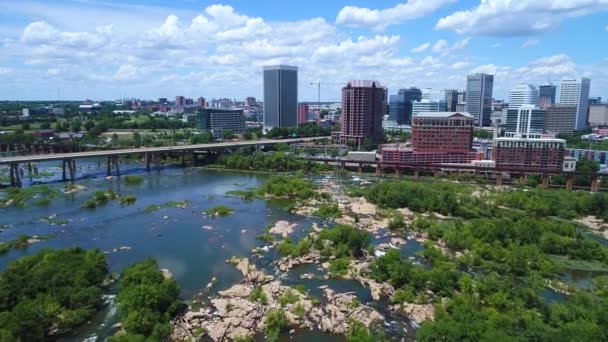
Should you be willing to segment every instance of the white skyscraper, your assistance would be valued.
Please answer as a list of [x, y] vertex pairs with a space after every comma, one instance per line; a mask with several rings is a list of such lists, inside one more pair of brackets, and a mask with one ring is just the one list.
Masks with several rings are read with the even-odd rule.
[[561, 82], [559, 96], [559, 103], [563, 105], [576, 106], [577, 110], [575, 128], [577, 130], [585, 129], [587, 125], [587, 118], [589, 103], [590, 83], [590, 79], [586, 78], [564, 78]]
[[538, 105], [538, 92], [537, 88], [531, 85], [527, 84], [520, 84], [511, 89], [509, 93], [509, 109], [518, 109], [523, 105], [531, 105], [533, 106]]

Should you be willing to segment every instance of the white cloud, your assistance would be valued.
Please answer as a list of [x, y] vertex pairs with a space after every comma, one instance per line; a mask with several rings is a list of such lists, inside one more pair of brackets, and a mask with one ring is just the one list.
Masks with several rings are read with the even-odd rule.
[[536, 46], [540, 44], [540, 41], [537, 39], [530, 39], [526, 41], [521, 45], [521, 48], [528, 48]]
[[537, 34], [555, 28], [565, 19], [608, 10], [608, 1], [604, 0], [547, 0], [543, 1], [535, 0], [482, 0], [478, 6], [468, 10], [458, 11], [440, 19], [436, 25], [436, 29], [446, 29], [455, 31], [459, 33], [469, 33], [479, 35], [488, 35], [505, 36]]
[[449, 43], [445, 40], [443, 39], [439, 39], [434, 45], [432, 49], [433, 52], [438, 53], [442, 52], [442, 51], [448, 44]]
[[462, 62], [457, 62], [452, 64], [451, 68], [455, 70], [458, 70], [466, 68], [470, 66], [470, 63], [465, 61], [460, 61]]
[[6, 75], [12, 72], [14, 70], [10, 69], [12, 68], [0, 67], [0, 76], [2, 75]]
[[392, 25], [398, 24], [402, 22], [418, 18], [423, 17], [434, 12], [445, 5], [455, 2], [455, 0], [409, 0], [390, 8], [381, 10], [349, 6], [344, 7], [339, 13], [336, 20], [337, 24], [353, 27], [368, 27], [376, 31], [381, 31]]
[[431, 44], [430, 42], [426, 42], [417, 47], [412, 49], [411, 52], [414, 53], [420, 53], [425, 51], [429, 48]]
[[30, 45], [51, 45], [76, 48], [97, 48], [108, 43], [113, 30], [111, 26], [103, 26], [97, 27], [95, 32], [61, 32], [54, 27], [43, 21], [30, 23], [24, 30], [22, 37], [23, 42]]

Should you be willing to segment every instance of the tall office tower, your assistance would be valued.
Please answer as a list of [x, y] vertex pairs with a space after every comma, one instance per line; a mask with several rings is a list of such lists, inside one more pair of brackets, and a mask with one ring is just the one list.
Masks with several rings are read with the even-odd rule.
[[205, 99], [203, 97], [199, 97], [198, 99], [197, 97], [196, 107], [201, 108], [205, 108]]
[[587, 120], [589, 101], [590, 83], [590, 79], [586, 78], [565, 78], [561, 80], [559, 102], [561, 105], [576, 106], [577, 108], [575, 130], [581, 130], [587, 127]]
[[405, 124], [406, 112], [406, 106], [401, 96], [397, 95], [390, 95], [389, 108], [389, 120], [395, 122], [399, 125]]
[[176, 96], [175, 99], [176, 106], [184, 106], [185, 104], [185, 100], [186, 100], [184, 96]]
[[245, 105], [251, 107], [256, 105], [256, 98], [254, 97], [247, 97], [245, 100]]
[[467, 76], [466, 103], [466, 112], [470, 113], [474, 117], [476, 126], [491, 126], [492, 102], [492, 97], [494, 76], [481, 73], [470, 75]]
[[592, 127], [603, 126], [608, 125], [608, 104], [603, 104], [594, 104], [590, 106], [589, 122]]
[[556, 102], [556, 93], [557, 87], [554, 85], [551, 84], [547, 85], [543, 85], [539, 86], [539, 103], [542, 102], [547, 104], [548, 105], [555, 104]]
[[555, 104], [545, 107], [546, 111], [545, 124], [545, 130], [555, 134], [562, 133], [571, 133], [576, 130], [577, 106], [571, 106], [559, 104]]
[[509, 107], [507, 114], [506, 129], [507, 136], [529, 138], [533, 134], [542, 134], [545, 128], [545, 122], [546, 110], [537, 107], [533, 105], [528, 105], [524, 104], [515, 109]]
[[379, 143], [383, 141], [382, 118], [386, 104], [386, 88], [382, 87], [378, 81], [360, 80], [348, 81], [346, 86], [342, 89], [342, 127], [339, 136], [339, 142], [343, 144], [353, 144], [361, 147], [365, 139], [370, 139], [374, 142]]
[[457, 90], [445, 90], [445, 92], [446, 110], [449, 112], [453, 112], [457, 111], [457, 106], [459, 102], [459, 93], [461, 93]]
[[534, 106], [538, 105], [538, 92], [537, 88], [531, 85], [527, 84], [520, 84], [512, 88], [509, 93], [509, 97], [508, 108], [516, 110], [523, 105], [530, 105]]
[[269, 130], [276, 127], [282, 128], [287, 127], [297, 127], [297, 121], [298, 83], [297, 66], [278, 65], [276, 66], [264, 66], [264, 129]]
[[298, 117], [297, 119], [298, 125], [306, 123], [308, 120], [309, 105], [307, 104], [299, 104], [298, 107]]
[[[400, 89], [397, 95], [393, 95], [390, 97], [389, 116], [389, 120], [396, 121], [398, 125], [403, 125], [411, 123], [412, 115], [412, 110], [413, 102], [418, 101], [422, 99], [422, 93], [420, 89], [413, 87], [405, 89]], [[396, 105], [393, 108], [393, 103]]]
[[414, 118], [421, 113], [438, 112], [446, 112], [446, 104], [444, 100], [423, 99], [413, 103], [412, 112]]

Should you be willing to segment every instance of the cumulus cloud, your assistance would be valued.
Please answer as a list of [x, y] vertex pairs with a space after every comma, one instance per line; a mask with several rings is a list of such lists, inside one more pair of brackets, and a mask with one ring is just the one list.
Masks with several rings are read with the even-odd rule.
[[14, 70], [10, 69], [12, 68], [0, 67], [0, 76], [2, 75], [6, 75], [12, 72]]
[[455, 0], [409, 0], [390, 8], [381, 10], [349, 6], [344, 7], [339, 13], [336, 20], [337, 24], [353, 27], [367, 27], [377, 31], [381, 31], [387, 28], [388, 26], [423, 17], [434, 12], [445, 5], [455, 2]]
[[97, 48], [108, 43], [113, 32], [112, 26], [101, 26], [96, 28], [95, 32], [61, 32], [51, 25], [43, 21], [30, 23], [25, 29], [22, 36], [22, 42], [31, 45], [56, 45], [65, 47], [80, 48]]
[[448, 42], [446, 40], [442, 39], [439, 39], [434, 45], [432, 49], [433, 52], [438, 53], [442, 52], [444, 48], [448, 45]]
[[429, 42], [427, 42], [420, 45], [421, 46], [416, 47], [411, 50], [412, 53], [420, 53], [426, 51], [431, 45], [431, 43]]
[[537, 39], [530, 39], [526, 41], [521, 45], [521, 48], [528, 48], [536, 46], [540, 44], [540, 41]]
[[446, 29], [461, 33], [467, 33], [479, 35], [504, 36], [527, 35], [535, 34], [550, 30], [558, 26], [565, 19], [608, 10], [608, 1], [604, 0], [548, 0], [544, 1], [534, 0], [482, 0], [478, 6], [468, 10], [458, 11], [440, 19], [436, 25], [436, 29]]

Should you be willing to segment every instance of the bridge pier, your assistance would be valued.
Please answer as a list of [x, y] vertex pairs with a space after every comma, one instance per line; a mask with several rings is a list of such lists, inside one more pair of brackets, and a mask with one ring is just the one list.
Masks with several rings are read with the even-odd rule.
[[550, 176], [546, 174], [543, 174], [542, 177], [542, 187], [543, 189], [547, 189], [549, 188], [550, 180]]
[[591, 184], [590, 191], [593, 192], [598, 192], [599, 190], [599, 184], [600, 186], [599, 178], [596, 176], [592, 176], [591, 179]]
[[418, 169], [414, 169], [413, 173], [413, 177], [416, 179], [419, 179], [420, 177], [420, 171]]
[[144, 158], [146, 166], [146, 171], [149, 172], [150, 172], [151, 157], [151, 154], [149, 153], [145, 153], [144, 156]]
[[395, 177], [397, 177], [397, 178], [401, 176], [401, 170], [397, 167], [395, 167]]
[[382, 177], [383, 173], [383, 167], [381, 163], [378, 163], [376, 166], [376, 176], [381, 177]]
[[18, 187], [20, 188], [22, 184], [21, 181], [20, 172], [18, 163], [11, 163], [10, 166], [10, 182], [12, 187]]
[[116, 176], [119, 177], [120, 177], [120, 171], [119, 167], [118, 158], [117, 156], [112, 157], [114, 158], [114, 163], [116, 171]]
[[568, 174], [566, 178], [566, 188], [568, 191], [572, 191], [573, 189], [573, 180], [574, 178], [572, 174]]
[[363, 173], [363, 167], [362, 163], [359, 163], [358, 166], [358, 173]]
[[496, 175], [496, 186], [502, 186], [503, 184], [503, 174], [500, 172], [499, 171]]
[[113, 157], [108, 157], [107, 162], [107, 176], [111, 176], [111, 172], [112, 166]]
[[523, 174], [519, 176], [519, 184], [522, 186], [526, 184], [526, 175]]

